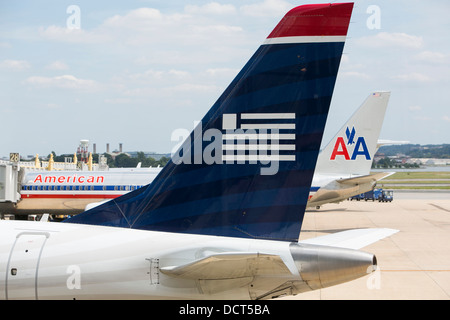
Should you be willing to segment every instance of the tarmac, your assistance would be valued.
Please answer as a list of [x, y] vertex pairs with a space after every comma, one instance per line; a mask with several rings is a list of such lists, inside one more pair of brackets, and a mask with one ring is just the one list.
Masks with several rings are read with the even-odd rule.
[[361, 249], [375, 254], [378, 262], [378, 271], [350, 282], [319, 290], [304, 293], [282, 299], [310, 300], [450, 300], [450, 192], [394, 192], [394, 200], [390, 203], [384, 203], [368, 201], [345, 201], [338, 204], [328, 204], [317, 210], [308, 210], [305, 215], [299, 240], [356, 228], [390, 228], [400, 230], [395, 234]]

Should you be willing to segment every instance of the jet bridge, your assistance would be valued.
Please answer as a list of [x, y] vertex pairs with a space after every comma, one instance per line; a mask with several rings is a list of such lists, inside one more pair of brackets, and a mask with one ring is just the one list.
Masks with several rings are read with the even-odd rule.
[[17, 163], [0, 163], [0, 204], [1, 206], [10, 204], [15, 205], [19, 201], [21, 197], [19, 191], [19, 185], [20, 177], [19, 179], [20, 168]]

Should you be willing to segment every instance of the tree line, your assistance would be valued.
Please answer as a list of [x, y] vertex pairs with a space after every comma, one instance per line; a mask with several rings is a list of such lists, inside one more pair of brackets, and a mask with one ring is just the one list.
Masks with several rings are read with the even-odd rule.
[[[107, 160], [107, 165], [111, 168], [129, 168], [136, 167], [140, 162], [142, 167], [164, 167], [171, 158], [163, 157], [158, 160], [150, 156], [146, 157], [144, 152], [138, 152], [136, 157], [130, 157], [127, 153], [122, 153], [114, 157], [106, 152], [102, 154]], [[65, 158], [73, 158], [74, 154], [66, 154], [58, 155], [53, 151], [52, 151], [54, 162], [65, 162]], [[100, 154], [93, 154], [92, 157], [94, 163], [99, 163], [99, 158]], [[76, 160], [81, 161], [79, 154]], [[50, 158], [50, 155], [47, 157]]]
[[416, 163], [411, 163], [413, 164], [407, 163], [400, 163], [390, 158], [386, 157], [385, 158], [379, 159], [377, 162], [373, 161], [372, 164], [372, 168], [381, 168], [385, 169], [390, 168], [407, 168], [405, 169], [414, 168], [420, 168], [420, 165]]
[[378, 153], [382, 153], [387, 156], [394, 156], [399, 154], [403, 154], [412, 158], [429, 158], [450, 159], [450, 144], [430, 145], [408, 144], [404, 145], [400, 145], [384, 146], [380, 147]]

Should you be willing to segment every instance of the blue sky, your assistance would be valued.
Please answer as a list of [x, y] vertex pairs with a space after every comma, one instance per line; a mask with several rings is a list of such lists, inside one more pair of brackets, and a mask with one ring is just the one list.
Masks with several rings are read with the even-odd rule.
[[[177, 142], [171, 141], [171, 134], [178, 128], [191, 129], [202, 117], [286, 12], [293, 7], [315, 1], [299, 2], [276, 0], [212, 1], [15, 1], [7, 0], [0, 3], [0, 105], [2, 136], [0, 143], [0, 156], [6, 156], [11, 152], [19, 152], [23, 155], [48, 155], [52, 150], [58, 154], [75, 152], [80, 140], [87, 139], [96, 144], [98, 152], [106, 152], [106, 142], [114, 149], [122, 142], [126, 151], [145, 151], [170, 152]], [[380, 138], [423, 144], [450, 143], [450, 22], [448, 15], [450, 4], [447, 0], [420, 1], [416, 0], [374, 1], [356, 1], [324, 137], [324, 144], [332, 137], [372, 91], [386, 90], [392, 93]], [[67, 9], [76, 4], [80, 13]]]

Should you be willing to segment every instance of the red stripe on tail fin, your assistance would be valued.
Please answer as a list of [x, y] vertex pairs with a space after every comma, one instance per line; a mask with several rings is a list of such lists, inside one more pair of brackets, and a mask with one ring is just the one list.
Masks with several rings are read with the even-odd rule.
[[269, 38], [300, 36], [345, 36], [347, 33], [349, 23], [353, 7], [353, 3], [342, 3], [340, 4], [316, 4], [300, 6], [289, 11], [280, 22], [268, 37]]

